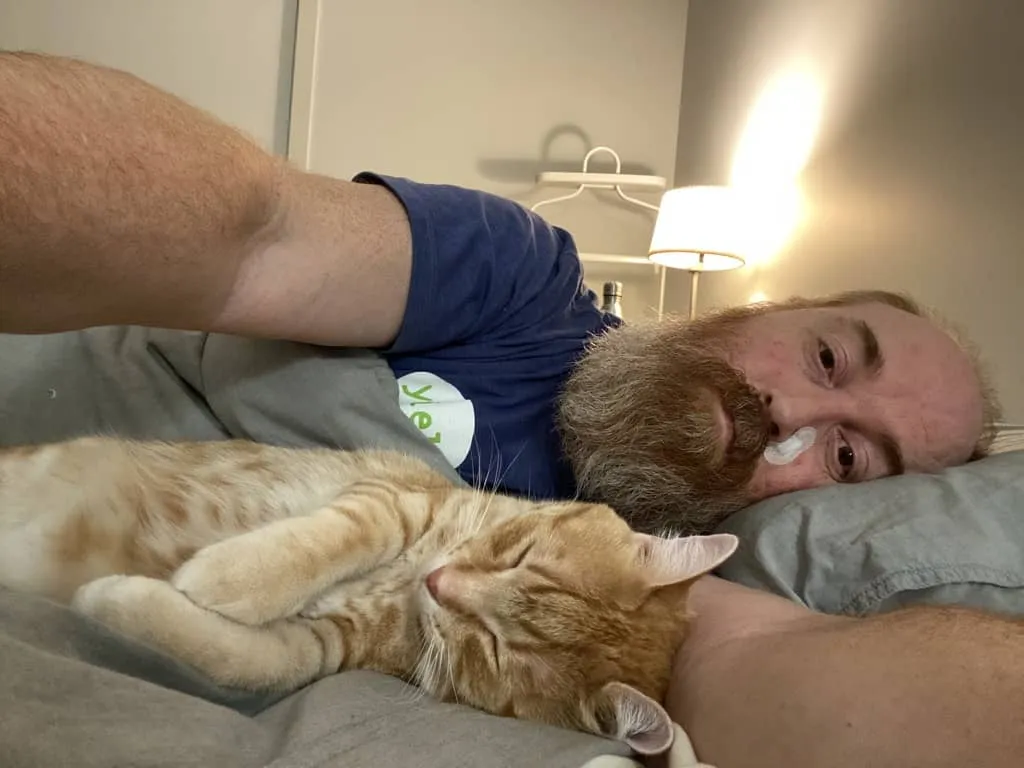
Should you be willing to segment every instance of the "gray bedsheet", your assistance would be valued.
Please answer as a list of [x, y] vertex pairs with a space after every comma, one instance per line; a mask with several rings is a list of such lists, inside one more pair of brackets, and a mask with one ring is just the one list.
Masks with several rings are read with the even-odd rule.
[[629, 754], [621, 744], [587, 735], [488, 715], [468, 708], [434, 702], [394, 678], [366, 672], [347, 673], [328, 678], [280, 700], [221, 690], [179, 663], [109, 632], [103, 626], [48, 601], [0, 590], [0, 766], [4, 768], [109, 768], [152, 766], [220, 768], [310, 768], [314, 766], [433, 768], [533, 766], [539, 768], [578, 768], [598, 754]]

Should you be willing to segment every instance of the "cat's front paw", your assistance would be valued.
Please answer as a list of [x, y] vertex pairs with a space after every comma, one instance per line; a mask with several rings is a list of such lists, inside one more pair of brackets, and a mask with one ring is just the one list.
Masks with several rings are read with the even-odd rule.
[[170, 580], [171, 585], [190, 599], [195, 604], [239, 623], [251, 626], [258, 626], [295, 614], [295, 610], [281, 590], [287, 585], [272, 580], [273, 562], [267, 562], [250, 536], [242, 536], [205, 547], [177, 570]]
[[112, 575], [100, 578], [85, 584], [76, 591], [71, 601], [72, 609], [97, 620], [127, 635], [139, 635], [141, 626], [146, 622], [146, 616], [160, 599], [162, 591], [168, 590], [169, 586], [166, 582], [141, 576]]

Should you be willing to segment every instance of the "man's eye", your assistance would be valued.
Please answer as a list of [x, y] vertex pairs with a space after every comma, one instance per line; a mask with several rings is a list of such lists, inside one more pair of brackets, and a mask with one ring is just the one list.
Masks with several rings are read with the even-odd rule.
[[856, 462], [856, 455], [852, 447], [845, 443], [840, 443], [838, 450], [838, 460], [840, 471], [841, 479], [846, 480], [850, 477]]
[[834, 371], [836, 364], [835, 352], [825, 343], [819, 343], [819, 359], [824, 369], [830, 374]]

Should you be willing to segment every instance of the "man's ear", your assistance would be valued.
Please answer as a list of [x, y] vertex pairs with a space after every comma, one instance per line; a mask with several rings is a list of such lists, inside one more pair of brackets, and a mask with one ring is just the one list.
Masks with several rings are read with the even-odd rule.
[[718, 534], [702, 536], [663, 538], [641, 533], [635, 533], [639, 540], [639, 559], [649, 585], [655, 588], [690, 580], [711, 571], [731, 556], [738, 546], [738, 538], [731, 534]]
[[664, 708], [654, 700], [632, 687], [623, 683], [613, 682], [605, 684], [589, 703], [591, 717], [585, 719], [597, 722], [597, 734], [621, 741], [641, 755], [655, 755], [665, 752], [671, 747], [675, 733], [671, 720]]

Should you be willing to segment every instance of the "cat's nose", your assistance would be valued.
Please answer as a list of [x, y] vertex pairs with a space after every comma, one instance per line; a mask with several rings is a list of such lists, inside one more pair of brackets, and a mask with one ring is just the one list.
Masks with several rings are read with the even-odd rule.
[[434, 600], [440, 602], [441, 581], [442, 575], [445, 569], [445, 565], [435, 569], [428, 574], [425, 579], [425, 585], [429, 593]]

